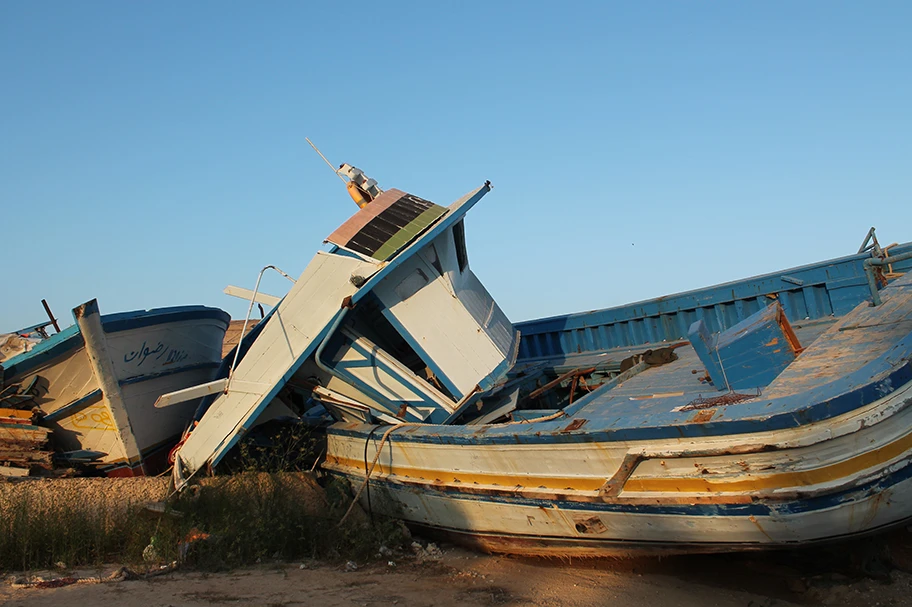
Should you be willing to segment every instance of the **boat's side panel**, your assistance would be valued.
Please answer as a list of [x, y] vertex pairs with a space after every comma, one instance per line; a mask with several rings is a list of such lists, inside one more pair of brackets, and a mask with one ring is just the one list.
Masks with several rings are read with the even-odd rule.
[[[394, 431], [383, 448], [371, 485], [391, 497], [384, 509], [417, 524], [484, 535], [556, 541], [578, 538], [591, 549], [591, 540], [603, 539], [607, 546], [617, 543], [744, 545], [769, 546], [817, 541], [863, 532], [904, 519], [912, 513], [912, 466], [912, 382], [870, 405], [835, 418], [782, 431], [688, 439], [594, 443], [581, 434], [579, 443], [486, 444], [482, 427], [475, 446], [409, 442], [410, 427]], [[365, 436], [352, 435], [353, 425], [331, 428], [326, 468], [359, 483], [363, 478]], [[375, 434], [367, 449], [370, 460], [379, 443]]]
[[95, 451], [106, 454], [99, 460], [102, 466], [111, 466], [125, 461], [127, 456], [111, 411], [103, 399], [100, 390], [95, 390], [52, 417], [43, 422], [53, 430], [53, 442], [58, 451], [69, 451], [84, 450]]
[[738, 515], [719, 514], [712, 508], [695, 508], [689, 513], [618, 512], [591, 505], [547, 501], [529, 502], [503, 502], [431, 491], [417, 492], [380, 482], [372, 486], [372, 504], [375, 509], [404, 519], [410, 523], [461, 536], [476, 546], [492, 552], [552, 556], [609, 556], [685, 552], [718, 552], [795, 546], [853, 537], [905, 522], [912, 507], [912, 479], [906, 479], [889, 487], [878, 487], [846, 497], [843, 502], [828, 508], [794, 513], [770, 512]]
[[163, 409], [155, 409], [153, 405], [160, 395], [191, 386], [212, 381], [220, 362], [221, 345], [226, 325], [218, 319], [207, 320], [190, 320], [107, 335], [108, 347], [120, 384], [131, 427], [137, 444], [143, 456], [166, 441], [180, 435], [187, 427], [199, 400], [186, 401]]
[[81, 339], [72, 348], [62, 351], [52, 358], [45, 360], [35, 366], [30, 366], [27, 372], [10, 378], [9, 383], [27, 384], [37, 375], [46, 381], [47, 392], [35, 401], [46, 414], [52, 414], [67, 405], [75, 402], [98, 389], [99, 385], [95, 378]]
[[[370, 402], [385, 413], [414, 421], [424, 421], [428, 419], [445, 419], [453, 410], [453, 403], [426, 381], [421, 380], [409, 369], [393, 357], [368, 340], [343, 330], [344, 337], [338, 350], [332, 355], [328, 349], [322, 360], [333, 369], [336, 375], [371, 395]], [[416, 408], [428, 407], [432, 412], [430, 416]], [[401, 410], [404, 404], [407, 409]]]
[[219, 319], [201, 319], [160, 323], [106, 334], [106, 344], [118, 382], [136, 382], [184, 369], [210, 365], [220, 362], [222, 341], [228, 324]]
[[196, 429], [188, 436], [179, 453], [180, 464], [175, 470], [177, 483], [186, 482], [179, 474], [191, 474], [210, 462], [215, 463], [232, 445], [306, 359], [329, 333], [330, 325], [341, 311], [345, 298], [353, 295], [357, 290], [350, 278], [354, 276], [368, 277], [376, 271], [378, 265], [354, 258], [320, 252], [313, 259], [299, 279], [265, 323], [264, 327], [231, 377], [228, 392], [220, 395], [208, 409]]

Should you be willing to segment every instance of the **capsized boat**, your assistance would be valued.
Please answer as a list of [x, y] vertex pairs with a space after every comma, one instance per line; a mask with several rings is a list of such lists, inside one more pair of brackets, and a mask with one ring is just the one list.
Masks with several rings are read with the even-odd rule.
[[57, 458], [89, 465], [110, 476], [133, 476], [158, 473], [167, 468], [167, 455], [187, 426], [198, 403], [190, 402], [161, 412], [152, 406], [161, 394], [213, 379], [221, 361], [222, 343], [230, 318], [224, 311], [199, 305], [100, 315], [95, 299], [74, 309], [76, 324], [43, 340], [21, 354], [0, 362], [2, 397], [0, 409], [38, 410], [40, 426], [15, 426], [16, 432], [51, 430]]
[[[358, 187], [362, 209], [326, 239], [330, 250], [318, 252], [294, 286], [243, 344], [247, 352], [224, 379], [164, 397], [160, 405], [207, 394], [197, 424], [176, 453], [173, 480], [180, 489], [198, 472], [211, 470], [251, 427], [280, 414], [303, 414], [301, 403], [318, 404], [332, 416], [324, 470], [351, 481], [363, 506], [492, 552], [592, 556], [652, 552], [707, 552], [798, 546], [870, 533], [909, 521], [912, 509], [912, 243], [882, 248], [869, 235], [858, 254], [626, 306], [512, 324], [468, 266], [463, 216], [491, 189], [488, 182], [446, 208], [398, 190], [381, 191]], [[356, 187], [366, 182], [363, 174], [344, 165]]]

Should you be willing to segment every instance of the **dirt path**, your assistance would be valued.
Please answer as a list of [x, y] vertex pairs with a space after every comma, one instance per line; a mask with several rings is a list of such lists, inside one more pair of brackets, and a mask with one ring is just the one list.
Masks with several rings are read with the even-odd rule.
[[[296, 605], [355, 606], [394, 605], [421, 606], [536, 605], [562, 607], [609, 605], [617, 607], [706, 606], [770, 607], [797, 604], [845, 605], [851, 607], [912, 604], [912, 575], [899, 571], [891, 572], [892, 583], [830, 572], [809, 574], [789, 560], [775, 557], [696, 557], [625, 561], [602, 560], [569, 562], [517, 559], [479, 555], [450, 547], [436, 558], [394, 557], [394, 567], [383, 561], [349, 570], [344, 566], [286, 564], [265, 566], [215, 574], [177, 572], [145, 581], [130, 581], [106, 584], [74, 585], [54, 589], [14, 588], [7, 583], [0, 587], [0, 604], [14, 606], [47, 606], [122, 605], [128, 607], [239, 605], [286, 606]], [[84, 571], [80, 575], [97, 575], [104, 572]]]

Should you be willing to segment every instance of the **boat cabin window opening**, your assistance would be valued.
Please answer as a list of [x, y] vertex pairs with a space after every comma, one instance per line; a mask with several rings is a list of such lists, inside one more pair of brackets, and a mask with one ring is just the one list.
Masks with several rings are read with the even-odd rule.
[[468, 265], [465, 237], [464, 221], [460, 221], [452, 227], [452, 231], [460, 273], [464, 271]]
[[451, 400], [456, 400], [453, 395], [436, 377], [434, 373], [382, 313], [383, 304], [372, 294], [363, 299], [350, 315], [350, 319], [346, 324], [351, 331], [368, 339], [414, 373], [419, 378], [425, 381]]
[[429, 280], [426, 274], [420, 268], [416, 268], [413, 272], [409, 273], [395, 288], [397, 294], [403, 302], [416, 293], [422, 288], [428, 284]]
[[444, 273], [438, 252], [434, 244], [430, 244], [425, 250], [426, 259], [430, 264], [436, 270], [438, 274], [442, 276]]

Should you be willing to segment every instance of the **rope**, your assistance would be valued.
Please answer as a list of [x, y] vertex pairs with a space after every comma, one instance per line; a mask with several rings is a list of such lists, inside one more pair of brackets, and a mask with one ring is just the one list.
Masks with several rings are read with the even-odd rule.
[[726, 389], [730, 392], [734, 392], [729, 383], [725, 369], [717, 346], [715, 350], [721, 371], [726, 385]]
[[56, 588], [74, 584], [98, 584], [119, 582], [129, 580], [146, 579], [171, 572], [177, 569], [177, 562], [172, 563], [144, 573], [137, 573], [125, 567], [120, 568], [108, 576], [104, 577], [97, 576], [80, 578], [74, 577], [65, 577], [46, 580], [19, 582], [11, 582], [11, 587], [15, 589], [35, 588], [40, 589]]
[[515, 421], [504, 422], [495, 425], [501, 426], [521, 424], [527, 424], [548, 421], [555, 419], [562, 416], [567, 415], [564, 410], [559, 410], [558, 412], [545, 416], [537, 418], [532, 419]]
[[[405, 423], [391, 426], [384, 432], [384, 433], [377, 448], [375, 456], [370, 467], [367, 471], [363, 482], [353, 498], [352, 502], [347, 510], [336, 526], [337, 529], [342, 526], [349, 516], [358, 500], [365, 489], [368, 485], [371, 476], [377, 464], [385, 444], [392, 432], [403, 427], [424, 425], [417, 423]], [[370, 435], [367, 440], [370, 441]]]

